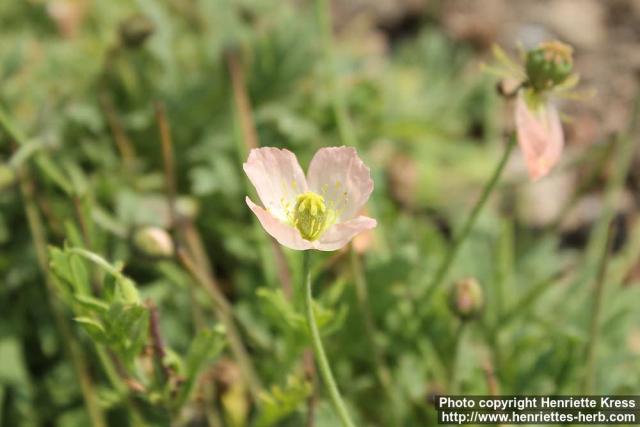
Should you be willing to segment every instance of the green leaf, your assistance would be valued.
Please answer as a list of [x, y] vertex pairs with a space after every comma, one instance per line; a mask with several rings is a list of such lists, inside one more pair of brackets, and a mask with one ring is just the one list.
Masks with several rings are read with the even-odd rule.
[[93, 312], [97, 312], [102, 314], [106, 313], [109, 309], [109, 304], [97, 298], [93, 297], [89, 295], [74, 295], [75, 300], [83, 307]]
[[225, 334], [222, 326], [214, 329], [200, 331], [192, 342], [187, 356], [185, 362], [185, 381], [180, 391], [180, 394], [177, 400], [177, 408], [181, 407], [188, 398], [199, 374], [207, 362], [211, 361], [217, 357], [225, 346]]
[[260, 397], [261, 409], [255, 427], [267, 427], [274, 426], [286, 417], [292, 414], [310, 394], [312, 389], [311, 385], [306, 381], [298, 377], [290, 376], [287, 381], [287, 383], [284, 387], [274, 386], [267, 392], [263, 392]]
[[116, 285], [114, 296], [114, 301], [119, 303], [128, 304], [140, 304], [140, 297], [137, 289], [133, 281], [127, 278], [116, 278]]
[[113, 303], [109, 310], [102, 318], [105, 327], [107, 344], [122, 356], [129, 365], [133, 360], [141, 351], [148, 338], [148, 327], [149, 319], [148, 310], [141, 305], [124, 305], [120, 303]]
[[0, 383], [17, 385], [27, 390], [29, 385], [27, 373], [23, 361], [25, 360], [19, 341], [12, 337], [7, 337], [0, 340]]
[[[280, 289], [273, 290], [265, 288], [260, 288], [257, 292], [258, 297], [262, 299], [265, 313], [276, 325], [286, 332], [293, 333], [305, 336], [309, 335], [306, 319], [302, 313], [298, 313], [290, 302], [284, 295], [283, 291]], [[347, 306], [341, 306], [338, 311], [324, 307], [321, 303], [314, 301], [313, 306], [314, 315], [319, 328], [322, 334], [326, 335], [330, 334], [339, 329], [344, 322], [347, 312]]]
[[256, 292], [258, 297], [263, 301], [262, 305], [266, 315], [278, 325], [282, 330], [287, 331], [302, 332], [306, 333], [306, 321], [304, 317], [301, 313], [297, 313], [291, 304], [284, 295], [282, 289], [277, 289], [259, 288]]
[[36, 158], [36, 163], [42, 172], [56, 185], [69, 196], [73, 195], [73, 186], [70, 180], [66, 177], [64, 172], [46, 155], [38, 155]]
[[86, 295], [90, 293], [90, 284], [88, 272], [83, 260], [77, 256], [66, 251], [55, 247], [49, 247], [50, 266], [54, 274], [69, 287], [69, 290], [74, 294], [81, 294]]
[[89, 335], [94, 339], [100, 342], [104, 342], [106, 337], [106, 332], [105, 328], [102, 323], [90, 317], [83, 316], [74, 318], [76, 322], [81, 324]]

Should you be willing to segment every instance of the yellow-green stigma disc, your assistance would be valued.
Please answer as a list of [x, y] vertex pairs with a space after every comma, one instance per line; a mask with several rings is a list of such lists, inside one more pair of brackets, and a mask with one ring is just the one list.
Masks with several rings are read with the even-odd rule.
[[291, 220], [293, 224], [305, 240], [313, 241], [318, 239], [322, 234], [333, 222], [335, 218], [334, 212], [325, 205], [324, 198], [319, 194], [312, 192], [305, 192], [297, 197], [296, 203], [291, 216]]

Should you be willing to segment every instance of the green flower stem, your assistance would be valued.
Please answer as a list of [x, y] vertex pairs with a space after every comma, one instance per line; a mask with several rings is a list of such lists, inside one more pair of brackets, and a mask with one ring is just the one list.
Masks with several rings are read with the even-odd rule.
[[561, 273], [555, 273], [541, 280], [529, 288], [525, 294], [505, 313], [501, 315], [496, 323], [496, 330], [503, 329], [507, 326], [522, 313], [528, 311], [538, 300], [542, 295], [562, 278], [563, 274]]
[[474, 207], [471, 213], [464, 224], [461, 230], [455, 238], [449, 250], [431, 282], [427, 288], [427, 293], [425, 298], [429, 299], [445, 279], [448, 272], [460, 248], [472, 229], [480, 213], [483, 209], [489, 197], [495, 189], [503, 172], [509, 158], [516, 144], [517, 140], [515, 134], [511, 136], [503, 155], [493, 173], [492, 177], [487, 183], [480, 198]]
[[315, 320], [313, 309], [313, 300], [311, 286], [310, 261], [310, 251], [303, 251], [303, 275], [305, 282], [305, 303], [307, 323], [311, 334], [312, 343], [320, 373], [327, 388], [333, 405], [344, 427], [355, 427], [355, 425], [351, 420], [334, 379], [329, 362], [325, 353], [318, 327]]
[[624, 134], [618, 135], [615, 162], [616, 167], [608, 184], [605, 196], [605, 206], [604, 211], [594, 229], [588, 245], [584, 265], [589, 266], [596, 266], [596, 271], [591, 268], [584, 268], [583, 274], [573, 283], [572, 288], [576, 288], [587, 280], [591, 281], [591, 275], [594, 275], [594, 290], [589, 328], [589, 339], [586, 345], [586, 369], [583, 384], [583, 392], [588, 393], [592, 391], [596, 374], [596, 360], [599, 343], [600, 321], [604, 294], [603, 290], [607, 279], [607, 269], [612, 236], [612, 230], [616, 204], [620, 197], [631, 167], [637, 140], [635, 136], [640, 116], [640, 91], [635, 96], [634, 105], [628, 128]]
[[[592, 234], [587, 251], [585, 265], [596, 265], [595, 282], [589, 330], [589, 339], [586, 346], [586, 371], [582, 390], [586, 393], [592, 392], [596, 374], [596, 362], [599, 339], [601, 313], [603, 304], [604, 288], [607, 278], [607, 270], [613, 234], [613, 221], [615, 213], [615, 209], [631, 167], [637, 140], [635, 136], [640, 116], [640, 91], [636, 96], [628, 128], [624, 134], [618, 136], [617, 141], [616, 167], [607, 188], [605, 199], [605, 209]], [[590, 270], [586, 269], [581, 279], [589, 279]], [[579, 286], [582, 282], [577, 280], [574, 286]]]
[[451, 394], [455, 394], [459, 393], [458, 385], [459, 381], [459, 363], [461, 348], [464, 343], [465, 335], [467, 328], [467, 321], [461, 321], [456, 331], [453, 352], [451, 359], [451, 366], [449, 376], [449, 388], [448, 392]]
[[596, 371], [596, 357], [599, 340], [599, 336], [601, 313], [603, 304], [604, 288], [607, 276], [609, 255], [614, 233], [612, 225], [608, 230], [606, 247], [599, 262], [597, 276], [595, 282], [591, 313], [592, 313], [589, 329], [589, 338], [586, 349], [586, 373], [583, 384], [583, 393], [592, 394]]
[[608, 182], [604, 198], [604, 209], [592, 233], [587, 246], [583, 272], [573, 285], [577, 287], [586, 281], [591, 281], [597, 273], [595, 269], [603, 253], [606, 249], [606, 243], [608, 230], [615, 216], [615, 207], [619, 200], [627, 177], [631, 168], [637, 139], [633, 137], [637, 129], [640, 112], [640, 92], [636, 97], [630, 123], [626, 132], [618, 135], [616, 141], [615, 167], [612, 172], [611, 178]]

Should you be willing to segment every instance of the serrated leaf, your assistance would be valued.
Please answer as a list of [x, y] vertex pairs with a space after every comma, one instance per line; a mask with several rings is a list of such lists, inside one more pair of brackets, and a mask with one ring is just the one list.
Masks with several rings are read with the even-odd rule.
[[50, 266], [54, 274], [67, 285], [73, 294], [88, 294], [90, 288], [88, 272], [83, 260], [77, 256], [55, 247], [49, 247]]
[[[306, 318], [302, 313], [298, 313], [284, 295], [283, 291], [280, 289], [273, 290], [265, 288], [259, 288], [257, 294], [263, 301], [263, 307], [267, 315], [281, 328], [285, 331], [305, 336], [309, 335]], [[314, 315], [319, 329], [323, 335], [329, 334], [338, 329], [343, 323], [347, 313], [347, 307], [342, 305], [338, 311], [324, 307], [321, 303], [314, 301], [313, 306]]]
[[259, 288], [256, 293], [259, 298], [263, 301], [263, 307], [267, 315], [285, 331], [302, 331], [306, 334], [306, 321], [304, 317], [301, 313], [297, 313], [291, 304], [286, 298], [282, 290], [278, 289], [273, 290], [265, 288]]
[[284, 387], [277, 386], [273, 386], [269, 392], [263, 392], [260, 397], [261, 410], [255, 425], [257, 427], [270, 427], [275, 425], [286, 417], [292, 414], [296, 409], [311, 393], [311, 385], [306, 381], [298, 377], [292, 376], [288, 378], [287, 383]]
[[106, 344], [112, 348], [129, 363], [140, 353], [146, 342], [148, 337], [148, 326], [149, 318], [147, 309], [141, 305], [124, 305], [119, 303], [115, 303], [110, 306], [109, 310], [102, 318], [105, 327], [106, 339]]

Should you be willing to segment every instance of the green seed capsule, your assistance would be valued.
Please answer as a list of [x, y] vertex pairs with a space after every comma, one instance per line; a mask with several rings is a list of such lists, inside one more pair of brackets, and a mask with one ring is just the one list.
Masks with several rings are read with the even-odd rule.
[[528, 51], [526, 57], [526, 71], [529, 84], [534, 91], [540, 92], [549, 90], [565, 81], [570, 75], [572, 70], [573, 64], [572, 54], [573, 50], [570, 46], [559, 42], [555, 41], [541, 44], [538, 48]]

